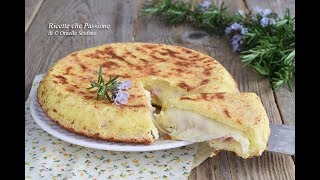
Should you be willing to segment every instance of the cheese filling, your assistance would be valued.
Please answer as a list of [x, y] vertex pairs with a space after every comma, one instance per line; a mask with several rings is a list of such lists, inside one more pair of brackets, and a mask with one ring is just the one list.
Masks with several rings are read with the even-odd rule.
[[[155, 109], [151, 104], [151, 96], [149, 91], [145, 90], [144, 91], [144, 92], [147, 98], [148, 102], [149, 112], [150, 110], [150, 116], [151, 116], [154, 123], [155, 124], [156, 124], [155, 121], [154, 113], [152, 113], [156, 110]], [[151, 130], [151, 133], [154, 138], [157, 139], [159, 138], [159, 133], [157, 128], [155, 128]]]
[[[196, 142], [201, 142], [210, 140], [217, 139], [223, 140], [231, 137], [241, 145], [243, 153], [248, 153], [250, 144], [248, 138], [244, 137], [241, 131], [218, 122], [194, 112], [178, 109], [172, 107], [164, 111], [162, 111], [158, 114], [153, 115], [154, 119], [154, 123], [158, 130], [164, 133], [168, 134], [173, 138], [180, 140], [184, 140]], [[151, 92], [152, 102], [158, 105], [163, 105], [168, 103], [167, 100], [173, 97], [179, 97], [187, 92], [181, 89], [170, 86], [168, 82], [163, 81], [159, 80], [150, 80], [144, 84], [144, 87]], [[148, 99], [151, 100], [150, 93], [148, 91], [146, 92]], [[153, 108], [150, 102], [150, 109]]]
[[187, 93], [186, 91], [180, 88], [173, 87], [167, 82], [166, 81], [150, 79], [144, 83], [144, 88], [149, 91], [150, 91], [152, 99], [152, 103], [153, 103], [159, 106], [164, 106], [167, 102], [167, 100], [173, 97], [175, 97], [176, 98], [181, 96], [182, 95]]
[[178, 109], [173, 107], [163, 111], [158, 115], [156, 115], [158, 121], [157, 123], [161, 128], [158, 130], [163, 130], [167, 133], [172, 137], [176, 139], [197, 142], [201, 142], [214, 139], [222, 139], [231, 137], [241, 145], [243, 153], [247, 153], [249, 150], [250, 141], [247, 138], [243, 136], [242, 132], [234, 128], [224, 125], [209, 118], [203, 116], [194, 112]]

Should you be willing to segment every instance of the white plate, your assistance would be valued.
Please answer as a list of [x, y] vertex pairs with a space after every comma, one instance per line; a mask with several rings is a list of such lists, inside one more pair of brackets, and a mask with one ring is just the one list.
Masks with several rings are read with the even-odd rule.
[[[107, 142], [102, 140], [98, 140], [80, 135], [70, 132], [64, 129], [47, 117], [43, 110], [40, 106], [38, 101], [36, 97], [36, 93], [32, 93], [31, 101], [30, 106], [31, 113], [36, 123], [45, 131], [53, 136], [70, 143], [86, 147], [105, 150], [120, 151], [124, 151], [128, 152], [133, 151], [137, 152], [148, 151], [162, 150], [175, 148], [183, 146], [192, 144], [193, 142], [186, 141], [166, 140], [156, 140], [153, 144], [147, 145], [132, 144], [124, 143], [119, 143]], [[36, 88], [38, 87], [33, 87]]]

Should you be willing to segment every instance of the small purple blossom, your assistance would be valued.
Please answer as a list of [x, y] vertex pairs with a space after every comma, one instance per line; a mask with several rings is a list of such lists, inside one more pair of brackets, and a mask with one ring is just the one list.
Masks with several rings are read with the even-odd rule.
[[232, 50], [233, 52], [240, 51], [241, 47], [241, 46], [243, 43], [242, 36], [246, 34], [248, 31], [249, 30], [242, 25], [238, 23], [233, 23], [225, 29], [225, 31], [226, 35], [230, 38], [230, 42], [232, 46]]
[[225, 33], [228, 35], [229, 35], [233, 32], [240, 32], [240, 34], [245, 35], [248, 31], [249, 30], [240, 24], [238, 23], [234, 23], [232, 24], [225, 29]]
[[131, 81], [127, 80], [122, 82], [118, 85], [117, 89], [120, 90], [126, 90], [130, 88], [132, 84]]
[[225, 30], [225, 34], [227, 35], [231, 34], [232, 30], [230, 27], [227, 27]]
[[117, 85], [116, 89], [113, 90], [112, 94], [114, 102], [114, 104], [118, 105], [121, 104], [126, 104], [128, 100], [129, 96], [130, 95], [126, 92], [122, 90], [127, 90], [131, 87], [132, 83], [132, 82], [128, 80], [124, 80], [126, 81], [119, 82]]
[[241, 30], [241, 34], [244, 35], [248, 32], [248, 28], [242, 28]]
[[118, 90], [116, 94], [115, 95], [114, 100], [114, 104], [126, 104], [128, 100], [129, 96], [129, 95], [128, 93], [121, 90]]
[[269, 26], [267, 25], [272, 25], [276, 23], [274, 18], [271, 18], [270, 15], [272, 14], [272, 10], [268, 9], [264, 9], [257, 7], [256, 6], [255, 11], [263, 18], [260, 21], [261, 26], [264, 27]]
[[202, 11], [202, 12], [210, 7], [211, 3], [212, 3], [211, 0], [204, 0], [203, 2], [199, 4], [200, 11]]
[[274, 25], [275, 24], [275, 20], [273, 18], [269, 18], [263, 17], [260, 22], [261, 26], [265, 27], [269, 25]]
[[241, 36], [237, 34], [235, 35], [231, 38], [231, 43], [237, 43], [241, 40]]
[[256, 6], [255, 11], [263, 17], [265, 17], [269, 16], [272, 12], [272, 10], [268, 9], [263, 9], [259, 7], [257, 7]]
[[240, 45], [244, 44], [243, 43], [242, 37], [239, 35], [238, 34], [234, 35], [231, 39], [230, 42], [232, 46], [232, 50], [233, 52], [240, 51]]

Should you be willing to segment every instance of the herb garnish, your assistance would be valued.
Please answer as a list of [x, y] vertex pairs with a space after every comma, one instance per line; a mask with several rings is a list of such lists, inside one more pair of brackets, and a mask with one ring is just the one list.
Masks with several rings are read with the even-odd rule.
[[197, 5], [193, 5], [191, 1], [187, 2], [180, 0], [152, 0], [145, 3], [140, 12], [142, 16], [147, 15], [157, 16], [163, 18], [167, 23], [175, 25], [186, 23], [206, 30], [210, 33], [215, 33], [219, 35], [226, 34], [230, 40], [231, 45], [234, 52], [240, 52], [240, 58], [244, 63], [263, 76], [269, 78], [273, 89], [276, 89], [286, 84], [290, 85], [295, 73], [295, 18], [290, 16], [288, 9], [281, 18], [275, 13], [269, 9], [256, 9], [245, 14], [240, 12], [231, 12], [222, 4], [218, 6], [209, 0], [205, 0], [201, 3]]
[[130, 95], [126, 92], [122, 90], [128, 90], [131, 86], [131, 81], [126, 81], [120, 82], [116, 79], [120, 76], [111, 77], [113, 78], [110, 77], [108, 81], [105, 83], [102, 72], [102, 68], [101, 64], [99, 70], [98, 74], [98, 78], [97, 82], [90, 82], [92, 86], [87, 89], [97, 88], [96, 90], [97, 94], [96, 98], [99, 99], [99, 98], [103, 100], [105, 98], [107, 98], [110, 102], [114, 101], [115, 104], [123, 104], [127, 103], [129, 96]]

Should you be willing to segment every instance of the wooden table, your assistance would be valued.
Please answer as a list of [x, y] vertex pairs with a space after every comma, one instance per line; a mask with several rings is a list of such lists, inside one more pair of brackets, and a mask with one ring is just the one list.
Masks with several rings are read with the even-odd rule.
[[[26, 0], [25, 13], [25, 43], [25, 98], [27, 98], [34, 76], [41, 73], [45, 73], [50, 66], [59, 59], [74, 51], [111, 42], [153, 42], [180, 45], [206, 53], [218, 60], [233, 76], [238, 84], [241, 92], [252, 92], [257, 93], [266, 109], [271, 123], [280, 124], [282, 123], [291, 125], [295, 125], [295, 101], [294, 90], [291, 92], [285, 87], [274, 92], [270, 89], [270, 84], [268, 80], [259, 78], [251, 69], [243, 66], [239, 59], [239, 55], [231, 52], [231, 48], [226, 38], [208, 34], [188, 26], [167, 26], [162, 22], [157, 19], [151, 20], [147, 18], [142, 18], [138, 16], [138, 12], [141, 6], [144, 1], [136, 0], [67, 0]], [[295, 166], [294, 157], [266, 152], [260, 157], [245, 160], [237, 157], [232, 153], [222, 152], [218, 155], [208, 159], [192, 171], [189, 179], [295, 179]], [[77, 22], [82, 23], [95, 23], [110, 24], [111, 28], [107, 30], [96, 29], [97, 35], [93, 36], [48, 36], [48, 22], [57, 23], [73, 23]], [[237, 10], [241, 9], [245, 11], [256, 6], [273, 9], [280, 14], [285, 8], [289, 8], [294, 16], [294, 0], [229, 0], [224, 2], [232, 9]], [[217, 4], [223, 1], [216, 0]]]

